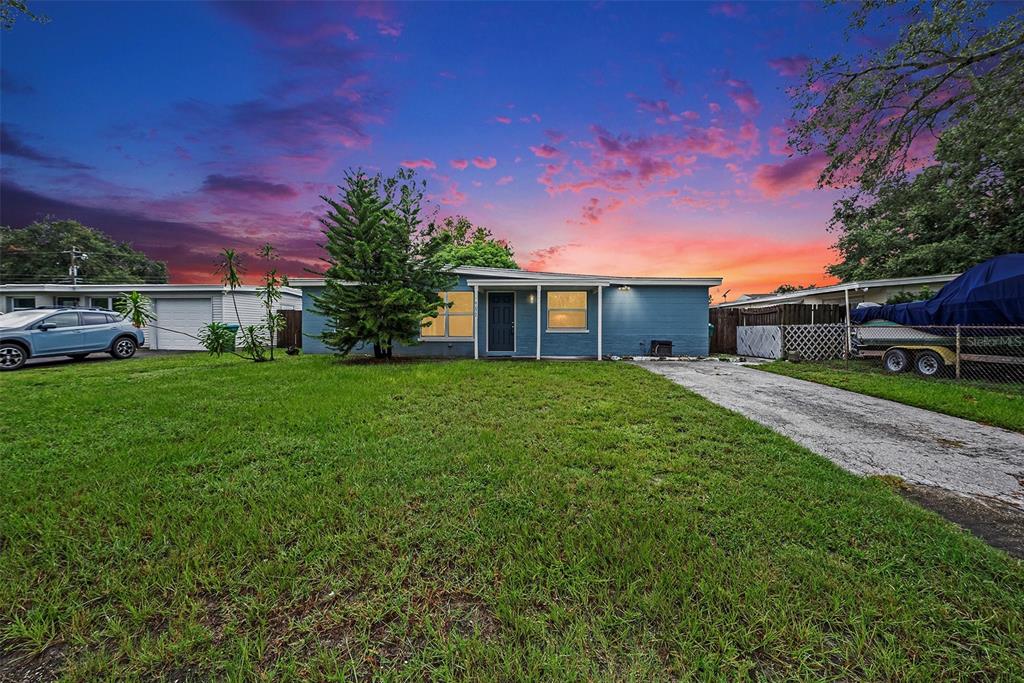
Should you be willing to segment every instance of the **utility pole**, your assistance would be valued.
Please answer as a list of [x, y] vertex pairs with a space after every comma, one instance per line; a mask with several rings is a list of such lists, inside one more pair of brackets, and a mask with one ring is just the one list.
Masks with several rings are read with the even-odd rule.
[[78, 246], [73, 246], [70, 250], [66, 250], [60, 253], [70, 255], [70, 265], [68, 271], [70, 277], [73, 285], [77, 286], [79, 283], [77, 259], [80, 257], [83, 261], [88, 259], [88, 254], [78, 249]]

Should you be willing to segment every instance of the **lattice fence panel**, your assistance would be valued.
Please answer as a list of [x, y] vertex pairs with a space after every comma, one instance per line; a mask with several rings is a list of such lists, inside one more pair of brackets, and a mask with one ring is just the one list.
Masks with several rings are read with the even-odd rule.
[[788, 358], [797, 355], [801, 358], [809, 360], [826, 360], [843, 358], [846, 350], [846, 324], [818, 324], [814, 325], [788, 325], [783, 327], [783, 350]]

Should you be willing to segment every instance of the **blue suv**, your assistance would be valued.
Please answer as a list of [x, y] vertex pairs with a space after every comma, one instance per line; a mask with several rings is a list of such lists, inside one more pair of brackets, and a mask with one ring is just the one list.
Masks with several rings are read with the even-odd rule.
[[102, 309], [55, 308], [22, 310], [0, 315], [0, 371], [15, 370], [22, 367], [29, 357], [65, 356], [80, 359], [94, 352], [106, 352], [116, 359], [131, 358], [144, 340], [143, 332], [130, 324], [119, 313]]

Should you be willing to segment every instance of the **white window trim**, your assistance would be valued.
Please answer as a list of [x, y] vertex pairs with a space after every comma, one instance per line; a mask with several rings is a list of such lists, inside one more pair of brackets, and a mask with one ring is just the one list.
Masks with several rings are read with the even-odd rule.
[[[10, 312], [25, 310], [30, 310], [36, 308], [36, 297], [32, 296], [9, 296], [10, 304]], [[28, 307], [16, 306], [15, 303], [18, 299], [23, 300], [32, 300], [32, 305]]]
[[[545, 319], [545, 333], [554, 334], [589, 334], [589, 290], [549, 290], [545, 293], [548, 295], [547, 300], [550, 301], [550, 293], [584, 293], [585, 306], [582, 308], [573, 308], [559, 307], [553, 308], [549, 305], [546, 306]], [[550, 316], [552, 311], [583, 311], [586, 325], [581, 328], [550, 328]]]
[[[448, 316], [453, 315], [456, 317], [475, 317], [475, 312], [471, 311], [468, 313], [457, 313], [451, 314], [446, 308], [446, 312], [440, 314], [434, 319], [433, 325], [442, 319], [445, 326], [445, 335], [431, 336], [423, 336], [422, 334], [417, 338], [421, 342], [465, 342], [474, 341], [476, 333], [476, 325], [473, 326], [473, 335], [467, 336], [449, 336], [447, 326]], [[467, 293], [471, 295], [474, 293], [468, 290], [450, 290], [443, 292], [445, 305], [449, 302], [448, 297], [449, 293]], [[475, 299], [473, 305], [475, 310]]]

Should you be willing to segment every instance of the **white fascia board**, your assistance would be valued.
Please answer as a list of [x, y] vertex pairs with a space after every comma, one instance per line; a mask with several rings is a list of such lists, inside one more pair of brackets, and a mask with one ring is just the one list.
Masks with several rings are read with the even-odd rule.
[[[0, 285], [0, 292], [13, 293], [118, 293], [133, 291], [150, 294], [203, 293], [230, 293], [223, 285], [213, 284], [154, 284], [126, 283], [124, 284], [87, 284], [77, 285], [55, 284], [8, 284]], [[235, 288], [239, 293], [254, 293], [260, 288], [251, 284]], [[290, 286], [281, 288], [282, 293], [295, 296], [301, 296], [301, 290]]]
[[610, 286], [610, 281], [606, 280], [582, 279], [532, 279], [528, 280], [518, 279], [502, 279], [489, 278], [485, 279], [467, 279], [467, 286], [492, 287], [521, 287], [532, 288], [537, 286], [560, 287], [587, 287]]
[[874, 280], [869, 280], [839, 284], [817, 288], [806, 289], [772, 296], [750, 298], [742, 301], [727, 302], [715, 306], [726, 308], [730, 307], [758, 305], [764, 303], [775, 303], [801, 299], [808, 296], [841, 292], [845, 290], [856, 291], [856, 290], [921, 285], [936, 283], [945, 283], [957, 278], [961, 274], [943, 274], [945, 275], [920, 276]]
[[625, 285], [652, 286], [718, 286], [722, 284], [723, 278], [719, 277], [699, 278], [654, 278], [632, 277], [624, 277], [620, 278], [610, 278], [610, 282], [615, 285], [621, 284]]

